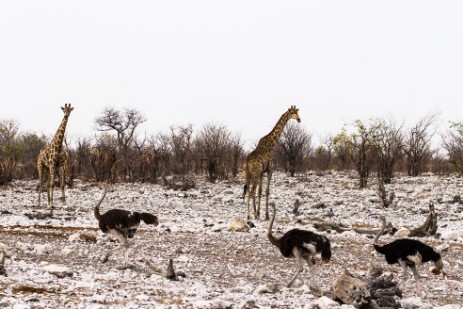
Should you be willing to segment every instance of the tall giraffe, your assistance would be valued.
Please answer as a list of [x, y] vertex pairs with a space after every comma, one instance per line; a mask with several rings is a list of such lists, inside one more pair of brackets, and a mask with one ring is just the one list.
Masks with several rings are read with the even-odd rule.
[[[275, 126], [270, 133], [260, 139], [255, 150], [250, 153], [243, 164], [243, 174], [245, 182], [243, 195], [243, 199], [247, 192], [247, 218], [250, 219], [250, 198], [252, 197], [253, 202], [254, 216], [256, 219], [260, 217], [260, 206], [262, 191], [263, 174], [267, 172], [266, 203], [266, 210], [265, 219], [269, 220], [268, 201], [270, 188], [270, 183], [274, 168], [273, 155], [273, 151], [275, 147], [279, 142], [279, 138], [288, 120], [293, 119], [300, 121], [298, 110], [295, 106], [291, 106], [280, 118]], [[255, 193], [257, 185], [259, 186], [258, 197], [258, 204], [256, 209]], [[252, 184], [251, 190], [249, 190], [249, 185]]]
[[64, 174], [61, 169], [65, 169], [64, 158], [62, 152], [61, 153], [64, 138], [64, 134], [70, 113], [74, 108], [69, 104], [65, 104], [65, 107], [61, 107], [64, 113], [63, 119], [52, 141], [40, 151], [37, 161], [38, 174], [39, 180], [39, 188], [38, 205], [41, 206], [41, 195], [44, 169], [48, 169], [49, 183], [47, 190], [48, 199], [48, 203], [53, 208], [53, 193], [55, 176], [57, 166], [60, 170], [60, 183], [63, 199], [65, 198], [64, 193]]

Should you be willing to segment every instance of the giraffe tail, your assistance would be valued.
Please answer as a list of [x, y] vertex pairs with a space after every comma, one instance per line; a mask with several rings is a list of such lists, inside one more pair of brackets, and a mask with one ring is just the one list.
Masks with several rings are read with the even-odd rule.
[[249, 188], [249, 180], [250, 182], [247, 163], [245, 160], [242, 165], [243, 173], [243, 177], [245, 184], [243, 190], [243, 195], [242, 197], [244, 201], [247, 192]]

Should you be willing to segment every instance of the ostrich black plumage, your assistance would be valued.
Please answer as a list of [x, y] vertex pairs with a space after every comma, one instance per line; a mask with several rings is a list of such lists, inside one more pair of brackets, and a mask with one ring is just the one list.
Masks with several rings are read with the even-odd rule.
[[[94, 209], [94, 214], [99, 223], [99, 227], [102, 232], [114, 235], [125, 249], [125, 256], [124, 265], [126, 268], [128, 261], [128, 255], [129, 239], [134, 237], [135, 232], [139, 226], [140, 221], [157, 226], [159, 222], [157, 217], [149, 213], [130, 212], [130, 211], [119, 209], [112, 209], [103, 214], [100, 214], [99, 208], [106, 195], [106, 189], [105, 187], [103, 195], [97, 204]], [[106, 262], [109, 257], [116, 248], [107, 253], [102, 262]]]
[[272, 231], [273, 224], [276, 216], [276, 208], [274, 203], [270, 203], [273, 210], [273, 215], [268, 228], [268, 238], [271, 243], [277, 247], [278, 247], [282, 255], [287, 258], [295, 258], [298, 266], [297, 271], [287, 285], [289, 288], [303, 269], [303, 260], [305, 260], [309, 266], [310, 276], [312, 287], [319, 291], [320, 290], [315, 280], [313, 271], [314, 265], [312, 258], [314, 256], [319, 252], [323, 261], [328, 262], [331, 257], [330, 241], [326, 237], [309, 231], [297, 229], [293, 229], [287, 232], [280, 238], [273, 236]]
[[417, 240], [407, 238], [394, 240], [392, 242], [382, 246], [377, 245], [377, 241], [384, 231], [386, 227], [386, 220], [384, 216], [382, 216], [382, 227], [374, 239], [373, 243], [376, 251], [384, 255], [388, 264], [393, 264], [398, 263], [403, 268], [404, 274], [404, 282], [408, 276], [408, 267], [412, 270], [416, 283], [416, 290], [419, 295], [420, 291], [420, 277], [416, 267], [421, 265], [421, 264], [429, 261], [433, 261], [435, 265], [435, 270], [437, 274], [443, 269], [443, 263], [440, 254], [435, 252], [433, 248]]

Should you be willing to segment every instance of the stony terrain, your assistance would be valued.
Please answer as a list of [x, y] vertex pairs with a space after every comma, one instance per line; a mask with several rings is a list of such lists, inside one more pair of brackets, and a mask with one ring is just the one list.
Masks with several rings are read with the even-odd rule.
[[[263, 308], [354, 308], [332, 302], [326, 297], [319, 298], [312, 294], [308, 286], [308, 270], [303, 273], [291, 288], [284, 287], [297, 268], [293, 260], [283, 258], [277, 249], [268, 242], [266, 235], [268, 220], [251, 220], [255, 226], [241, 231], [229, 230], [235, 220], [245, 218], [245, 206], [241, 198], [242, 184], [238, 181], [229, 180], [211, 184], [198, 177], [194, 188], [184, 192], [147, 184], [119, 184], [110, 187], [106, 198], [101, 207], [103, 212], [111, 208], [120, 208], [155, 213], [161, 221], [158, 227], [141, 225], [130, 247], [130, 268], [120, 269], [123, 259], [122, 251], [103, 264], [99, 261], [107, 250], [117, 245], [109, 236], [99, 232], [92, 209], [103, 192], [97, 184], [76, 182], [73, 188], [67, 189], [67, 204], [58, 202], [52, 218], [39, 218], [48, 211], [45, 206], [36, 207], [36, 181], [18, 181], [0, 190], [0, 245], [11, 256], [5, 260], [6, 275], [0, 275], [0, 307], [34, 308], [242, 308], [255, 306]], [[431, 264], [425, 264], [421, 269], [423, 295], [416, 296], [414, 280], [410, 279], [401, 286], [404, 296], [399, 300], [404, 308], [463, 308], [458, 304], [463, 304], [463, 201], [459, 198], [462, 194], [463, 178], [428, 175], [415, 178], [399, 176], [386, 188], [396, 194], [395, 204], [386, 210], [381, 208], [376, 193], [376, 185], [373, 179], [370, 189], [358, 190], [355, 174], [334, 172], [321, 175], [313, 174], [292, 178], [277, 172], [272, 182], [271, 200], [277, 204], [277, 217], [273, 232], [278, 235], [294, 227], [314, 230], [311, 221], [320, 219], [355, 227], [379, 229], [378, 215], [383, 214], [397, 227], [417, 227], [423, 223], [427, 215], [429, 201], [433, 201], [438, 215], [438, 234], [434, 237], [427, 237], [420, 239], [442, 252], [446, 275], [431, 274]], [[365, 275], [370, 266], [382, 266], [386, 274], [391, 273], [399, 282], [403, 276], [400, 267], [387, 265], [383, 257], [372, 252], [372, 236], [351, 231], [340, 233], [329, 231], [321, 233], [328, 237], [332, 244], [333, 257], [330, 263], [324, 264], [317, 260], [316, 279], [324, 291], [329, 291], [334, 280], [346, 269], [359, 276]], [[171, 281], [156, 274], [141, 260], [144, 256], [156, 265], [166, 267], [169, 258], [173, 258], [175, 269], [186, 274], [177, 281]], [[296, 199], [301, 201], [298, 216], [291, 213]], [[395, 238], [385, 234], [379, 242], [391, 241]]]

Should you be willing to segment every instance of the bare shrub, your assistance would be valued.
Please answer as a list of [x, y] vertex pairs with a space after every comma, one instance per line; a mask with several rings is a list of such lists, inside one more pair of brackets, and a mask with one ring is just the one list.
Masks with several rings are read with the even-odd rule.
[[403, 146], [402, 126], [396, 126], [391, 119], [389, 122], [381, 118], [377, 118], [372, 122], [371, 126], [373, 134], [370, 142], [375, 146], [372, 148], [376, 161], [376, 166], [379, 179], [387, 184], [391, 183], [391, 178], [392, 180], [395, 165], [402, 152]]
[[443, 148], [448, 152], [449, 161], [455, 168], [461, 176], [463, 173], [463, 123], [452, 123], [452, 124], [445, 134], [443, 138]]
[[278, 164], [284, 167], [285, 171], [288, 171], [293, 178], [297, 171], [303, 171], [308, 169], [308, 160], [311, 150], [311, 144], [312, 136], [302, 127], [298, 123], [288, 122], [281, 135], [281, 139], [279, 144], [275, 151], [276, 160]]
[[429, 114], [418, 120], [418, 122], [407, 131], [404, 143], [404, 149], [406, 156], [406, 162], [407, 172], [409, 176], [417, 176], [426, 169], [426, 164], [431, 160], [433, 153], [431, 146], [431, 140], [435, 133], [435, 129], [431, 130], [433, 125], [437, 119], [438, 115], [437, 113]]

